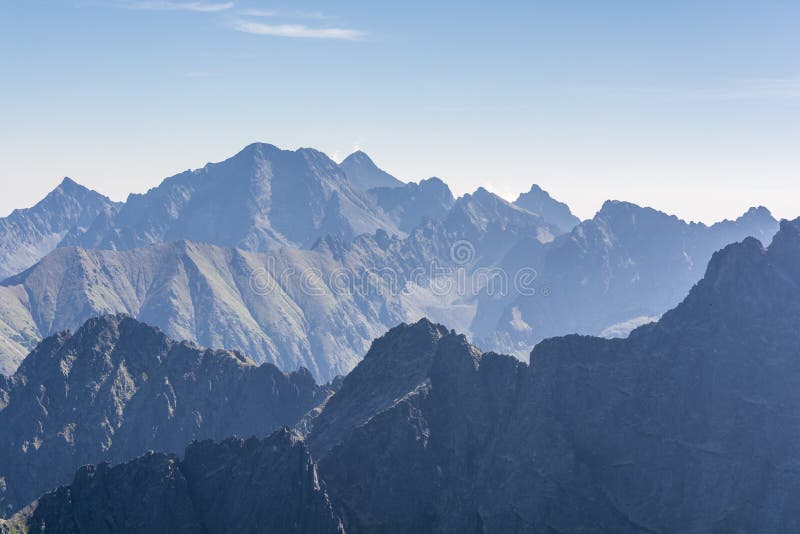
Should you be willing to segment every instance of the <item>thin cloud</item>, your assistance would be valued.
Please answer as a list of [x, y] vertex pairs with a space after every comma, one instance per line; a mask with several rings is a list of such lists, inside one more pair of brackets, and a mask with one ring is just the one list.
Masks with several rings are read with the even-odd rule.
[[302, 11], [290, 11], [276, 10], [254, 9], [244, 9], [238, 12], [244, 16], [252, 17], [269, 18], [297, 19], [318, 20], [329, 20], [335, 18], [322, 12]]
[[212, 3], [208, 2], [184, 2], [172, 1], [152, 0], [150, 1], [140, 1], [124, 4], [121, 6], [129, 9], [162, 11], [185, 11], [211, 13], [229, 10], [235, 7], [235, 2]]
[[241, 32], [259, 35], [275, 36], [293, 38], [328, 39], [356, 41], [364, 38], [366, 34], [361, 31], [344, 28], [331, 28], [311, 27], [300, 24], [266, 24], [258, 22], [243, 20], [239, 20], [234, 23], [234, 29]]

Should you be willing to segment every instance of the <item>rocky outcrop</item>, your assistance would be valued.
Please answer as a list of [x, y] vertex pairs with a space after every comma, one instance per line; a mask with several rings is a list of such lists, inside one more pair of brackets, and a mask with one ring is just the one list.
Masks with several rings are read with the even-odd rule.
[[112, 467], [107, 464], [85, 466], [78, 471], [71, 485], [47, 494], [7, 523], [8, 528], [47, 533], [103, 534], [142, 533], [202, 533], [206, 532], [344, 534], [341, 523], [334, 513], [324, 487], [318, 478], [316, 467], [301, 442], [287, 430], [281, 430], [265, 439], [228, 439], [218, 444], [210, 442], [194, 443], [187, 448], [183, 459], [160, 453], [150, 453], [127, 463]]
[[118, 462], [138, 456], [146, 451], [179, 452], [194, 439], [220, 439], [230, 436], [266, 436], [281, 426], [294, 425], [308, 412], [324, 402], [333, 391], [317, 385], [306, 369], [286, 374], [269, 363], [259, 366], [238, 352], [206, 350], [189, 343], [172, 341], [158, 330], [124, 316], [107, 316], [91, 320], [73, 334], [63, 332], [46, 339], [29, 355], [14, 375], [0, 385], [0, 433], [0, 481], [0, 504], [4, 513], [16, 510], [46, 490], [67, 482], [77, 466], [90, 463]]

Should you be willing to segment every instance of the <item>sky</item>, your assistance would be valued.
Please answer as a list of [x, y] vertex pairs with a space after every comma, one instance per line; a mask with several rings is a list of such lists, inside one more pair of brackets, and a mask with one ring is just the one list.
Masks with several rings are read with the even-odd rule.
[[167, 176], [229, 157], [254, 140], [286, 148], [315, 147], [338, 161], [357, 148], [366, 151], [383, 168], [405, 181], [440, 176], [459, 195], [483, 186], [510, 200], [536, 183], [570, 205], [580, 218], [590, 218], [606, 199], [626, 200], [704, 222], [736, 217], [752, 205], [766, 205], [778, 218], [800, 217], [800, 3], [795, 0], [655, 0], [443, 1], [87, 0], [0, 0], [0, 216], [35, 203], [67, 176], [118, 201], [156, 185]]

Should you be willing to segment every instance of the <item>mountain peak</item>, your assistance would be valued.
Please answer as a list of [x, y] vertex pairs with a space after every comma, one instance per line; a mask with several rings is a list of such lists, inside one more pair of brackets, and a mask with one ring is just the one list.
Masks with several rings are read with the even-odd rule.
[[368, 164], [375, 165], [372, 159], [364, 151], [360, 150], [356, 150], [348, 156], [342, 162], [349, 160]]
[[87, 189], [69, 177], [64, 177], [57, 188], [66, 189], [76, 189], [78, 188], [83, 189]]
[[403, 186], [404, 183], [378, 167], [370, 157], [365, 152], [358, 150], [347, 157], [340, 163], [340, 167], [344, 172], [352, 185], [357, 189], [364, 191], [378, 187], [396, 187]]
[[571, 211], [568, 205], [552, 198], [548, 192], [544, 190], [537, 184], [533, 184], [528, 192], [520, 194], [514, 204], [533, 213], [540, 215], [546, 221], [554, 225], [563, 233], [567, 233], [581, 222]]

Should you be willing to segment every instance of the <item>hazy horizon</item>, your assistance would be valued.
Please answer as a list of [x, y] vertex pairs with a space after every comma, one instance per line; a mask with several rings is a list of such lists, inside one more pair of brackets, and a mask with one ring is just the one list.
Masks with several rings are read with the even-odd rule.
[[[573, 213], [582, 220], [589, 219], [601, 208], [603, 203], [609, 200], [627, 201], [645, 207], [653, 208], [671, 215], [675, 215], [688, 222], [700, 222], [711, 224], [727, 219], [735, 219], [745, 213], [749, 208], [763, 206], [769, 209], [776, 218], [794, 219], [800, 216], [800, 209], [795, 216], [783, 216], [774, 212], [767, 204], [756, 202], [743, 206], [737, 211], [726, 206], [733, 214], [721, 216], [717, 218], [701, 219], [682, 216], [681, 211], [645, 202], [638, 202], [630, 197], [620, 196], [611, 196], [595, 201], [596, 207], [591, 208], [591, 201], [586, 203], [587, 210], [580, 210], [576, 203], [554, 193], [554, 188], [541, 181], [533, 181], [518, 191], [503, 193], [493, 190], [491, 186], [483, 185], [478, 185], [475, 189], [467, 190], [460, 189], [445, 178], [437, 176], [448, 184], [456, 198], [473, 192], [479, 187], [483, 187], [510, 202], [514, 201], [521, 193], [528, 192], [532, 185], [536, 184], [546, 191], [557, 200], [568, 204]], [[0, 212], [0, 217], [8, 216], [13, 210], [31, 207], [59, 185], [66, 177], [81, 185], [89, 188], [118, 202], [124, 202], [130, 194], [141, 194], [152, 188], [157, 186], [165, 179], [187, 170], [194, 170], [199, 169], [209, 163], [216, 163], [234, 155], [237, 151], [213, 161], [209, 161], [178, 170], [154, 180], [142, 181], [147, 184], [141, 189], [117, 196], [111, 195], [99, 188], [84, 182], [73, 176], [65, 176], [53, 181], [49, 188], [42, 192], [39, 197], [25, 205], [14, 206], [6, 212]], [[410, 180], [396, 174], [381, 164], [379, 160], [371, 153], [364, 151], [375, 163], [379, 167], [405, 182], [418, 182], [422, 179], [433, 177], [432, 175]], [[325, 153], [339, 164], [349, 153], [344, 155]], [[282, 149], [293, 150], [300, 148], [318, 148], [316, 147], [287, 147], [275, 145]], [[265, 143], [274, 144], [267, 141], [254, 141], [254, 143]], [[363, 149], [355, 146], [354, 151]]]

